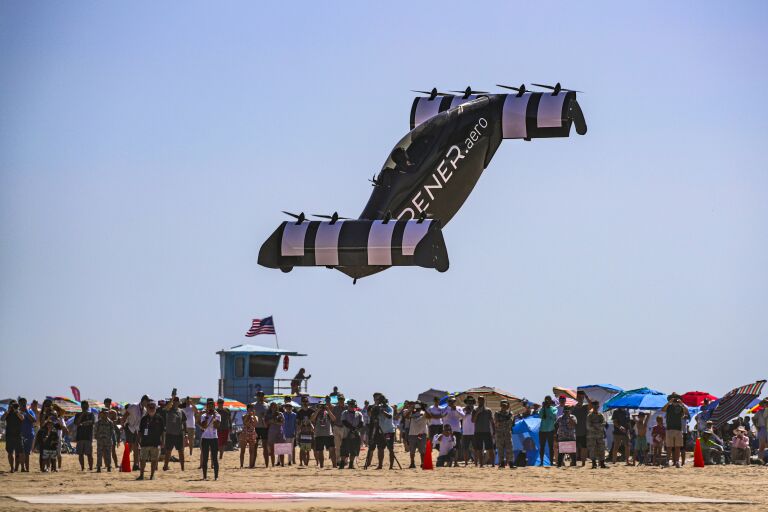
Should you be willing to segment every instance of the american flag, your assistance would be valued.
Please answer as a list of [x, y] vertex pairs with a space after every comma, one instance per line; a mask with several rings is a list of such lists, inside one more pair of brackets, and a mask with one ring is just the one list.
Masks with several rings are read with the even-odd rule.
[[276, 334], [274, 323], [272, 316], [261, 319], [253, 319], [251, 327], [245, 335], [247, 337], [253, 337], [257, 335], [264, 334]]
[[711, 403], [708, 409], [709, 413], [709, 420], [713, 422], [713, 426], [717, 428], [721, 426], [737, 416], [752, 400], [760, 395], [764, 386], [767, 381], [763, 380], [734, 389], [718, 400]]

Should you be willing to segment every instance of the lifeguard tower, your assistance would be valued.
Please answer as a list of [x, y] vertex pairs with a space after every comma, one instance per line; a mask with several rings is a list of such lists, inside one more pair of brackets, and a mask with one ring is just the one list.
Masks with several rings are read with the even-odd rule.
[[[285, 362], [285, 357], [300, 357], [305, 355], [294, 351], [248, 344], [241, 344], [228, 349], [223, 349], [217, 352], [220, 358], [219, 396], [233, 399], [245, 403], [253, 402], [257, 391], [261, 390], [266, 395], [290, 393], [291, 377], [279, 379], [275, 377], [282, 358]], [[301, 392], [307, 392], [307, 384], [306, 379], [301, 383]]]

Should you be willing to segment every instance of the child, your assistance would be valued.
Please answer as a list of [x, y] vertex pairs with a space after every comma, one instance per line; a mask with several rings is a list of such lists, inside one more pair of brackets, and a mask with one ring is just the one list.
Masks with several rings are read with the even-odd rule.
[[109, 415], [106, 409], [102, 409], [99, 413], [97, 421], [95, 425], [95, 433], [97, 444], [97, 473], [101, 473], [102, 460], [105, 464], [108, 472], [111, 472], [111, 467], [112, 453], [114, 434], [114, 423], [109, 419]]
[[54, 424], [53, 418], [49, 417], [45, 420], [44, 426], [38, 432], [35, 440], [35, 444], [40, 453], [40, 463], [42, 472], [57, 472], [57, 456], [59, 444], [59, 431], [60, 427], [58, 423]]
[[646, 459], [648, 448], [647, 433], [648, 427], [649, 415], [644, 412], [639, 412], [635, 419], [635, 461], [640, 461], [644, 464], [648, 463]]
[[651, 433], [652, 437], [653, 463], [654, 464], [660, 463], [662, 449], [664, 445], [666, 437], [666, 429], [664, 425], [664, 420], [662, 416], [656, 416], [656, 424], [652, 429]]
[[740, 464], [749, 465], [751, 454], [749, 443], [749, 439], [747, 435], [747, 431], [744, 426], [740, 426], [733, 431], [735, 435], [732, 439], [731, 444], [731, 462], [734, 464]]
[[309, 417], [303, 417], [299, 430], [298, 439], [300, 451], [300, 465], [304, 466], [308, 466], [314, 435], [314, 428]]

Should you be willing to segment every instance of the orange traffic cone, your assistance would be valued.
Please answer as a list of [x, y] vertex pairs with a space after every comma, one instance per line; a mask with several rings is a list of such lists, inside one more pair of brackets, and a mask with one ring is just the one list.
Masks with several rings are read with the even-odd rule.
[[434, 470], [433, 464], [432, 457], [432, 447], [431, 440], [427, 438], [426, 447], [426, 451], [422, 467], [423, 470]]
[[703, 455], [700, 442], [700, 439], [697, 438], [695, 443], [694, 460], [694, 467], [698, 467], [701, 468], [705, 466]]
[[120, 471], [123, 472], [131, 472], [132, 469], [130, 457], [131, 457], [131, 447], [130, 443], [125, 443], [123, 457], [122, 456]]

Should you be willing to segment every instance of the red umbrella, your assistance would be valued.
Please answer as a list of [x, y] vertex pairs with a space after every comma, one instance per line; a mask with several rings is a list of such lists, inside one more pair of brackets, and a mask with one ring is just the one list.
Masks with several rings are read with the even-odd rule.
[[717, 397], [705, 392], [697, 391], [690, 391], [680, 396], [684, 404], [690, 407], [700, 407], [703, 403], [704, 399], [708, 399], [711, 401], [717, 400]]

